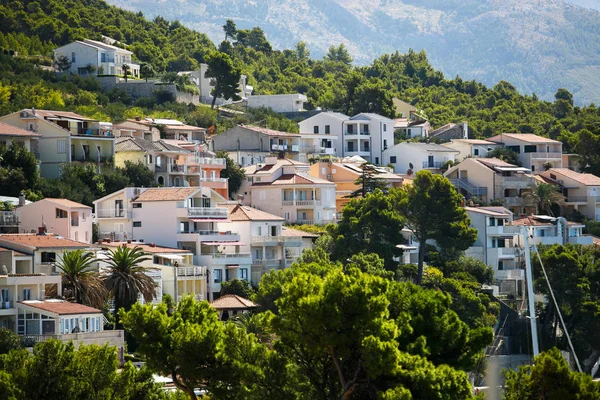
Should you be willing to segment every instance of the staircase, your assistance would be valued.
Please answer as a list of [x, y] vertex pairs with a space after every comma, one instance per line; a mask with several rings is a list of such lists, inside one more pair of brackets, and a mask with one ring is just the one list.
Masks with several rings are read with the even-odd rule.
[[478, 187], [472, 184], [466, 179], [450, 179], [450, 182], [456, 187], [465, 191], [473, 196], [479, 197], [483, 196], [487, 196], [487, 187]]

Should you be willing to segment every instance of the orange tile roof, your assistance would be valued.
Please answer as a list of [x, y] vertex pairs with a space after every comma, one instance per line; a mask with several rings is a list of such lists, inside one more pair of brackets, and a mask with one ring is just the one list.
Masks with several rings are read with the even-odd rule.
[[0, 252], [9, 251], [13, 251], [13, 254], [16, 256], [26, 256], [25, 254], [14, 250], [2, 247], [0, 247]]
[[302, 237], [315, 238], [319, 237], [319, 235], [292, 228], [291, 228], [287, 226], [282, 229], [281, 235], [287, 237]]
[[85, 208], [92, 209], [89, 206], [79, 203], [66, 199], [62, 198], [46, 198], [42, 200], [47, 200], [65, 207], [74, 208]]
[[100, 245], [103, 247], [109, 247], [113, 248], [120, 247], [126, 247], [131, 249], [136, 248], [140, 248], [144, 253], [153, 254], [171, 253], [178, 254], [193, 254], [189, 250], [167, 247], [157, 246], [153, 246], [147, 243], [139, 243], [131, 242], [133, 243], [121, 242], [111, 242], [109, 243], [101, 243]]
[[250, 300], [237, 295], [229, 294], [220, 297], [212, 302], [210, 303], [214, 308], [218, 310], [241, 309], [246, 309], [255, 308], [259, 306]]
[[307, 175], [291, 174], [284, 174], [271, 182], [261, 182], [253, 183], [252, 187], [253, 186], [259, 186], [282, 185], [294, 185], [317, 184], [333, 184], [332, 182], [319, 178]]
[[0, 135], [8, 136], [31, 137], [37, 137], [42, 136], [34, 132], [19, 128], [9, 124], [0, 121]]
[[262, 211], [252, 207], [240, 205], [217, 205], [218, 207], [223, 208], [229, 208], [229, 220], [232, 221], [283, 221], [284, 218]]
[[38, 309], [62, 315], [89, 314], [99, 314], [103, 312], [98, 309], [76, 303], [72, 303], [62, 300], [48, 300], [44, 301], [22, 301], [17, 303]]
[[579, 173], [571, 170], [567, 168], [552, 168], [542, 174], [548, 179], [550, 173], [556, 173], [564, 176], [584, 185], [589, 186], [600, 186], [600, 178], [592, 174], [586, 173]]
[[516, 139], [524, 142], [531, 143], [561, 143], [561, 142], [551, 139], [539, 136], [534, 134], [524, 133], [502, 133], [502, 134], [491, 137], [487, 140], [494, 142], [500, 143], [504, 142], [504, 138]]
[[40, 235], [27, 233], [29, 234], [0, 234], [0, 242], [6, 242], [2, 245], [7, 246], [7, 242], [20, 245], [28, 246], [34, 248], [85, 248], [89, 247], [89, 244], [75, 241], [52, 234]]
[[184, 200], [195, 193], [200, 189], [199, 187], [189, 188], [154, 188], [148, 189], [143, 192], [134, 200], [135, 202], [154, 201], [179, 201]]
[[[535, 217], [537, 216], [528, 216], [530, 217], [525, 217], [513, 220], [511, 225], [520, 226], [553, 226], [554, 224], [550, 221], [542, 220]], [[566, 223], [570, 226], [584, 226], [583, 224], [574, 222], [573, 221], [569, 221]]]

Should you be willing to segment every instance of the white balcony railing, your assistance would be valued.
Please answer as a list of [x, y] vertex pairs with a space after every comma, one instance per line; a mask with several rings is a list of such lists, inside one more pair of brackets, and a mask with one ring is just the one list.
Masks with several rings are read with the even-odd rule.
[[192, 161], [194, 162], [201, 165], [221, 165], [225, 166], [226, 164], [226, 160], [222, 158], [199, 157], [198, 157]]
[[529, 156], [533, 159], [562, 159], [562, 153], [558, 152], [534, 152], [532, 153], [525, 153], [531, 155]]
[[249, 253], [215, 253], [211, 254], [208, 254], [217, 259], [242, 258], [251, 258], [251, 254]]
[[229, 180], [226, 178], [201, 177], [200, 180], [202, 182], [216, 182], [225, 183]]
[[519, 280], [524, 279], [524, 270], [520, 269], [513, 269], [511, 270], [501, 270], [495, 271], [494, 275], [496, 279], [501, 280], [514, 279]]
[[253, 260], [252, 264], [255, 265], [267, 267], [280, 267], [282, 264], [283, 259], [260, 259], [256, 260]]
[[258, 244], [269, 243], [284, 243], [301, 242], [303, 238], [292, 236], [253, 236], [252, 239], [252, 243]]
[[131, 210], [127, 209], [117, 208], [115, 209], [97, 209], [95, 214], [97, 218], [131, 218]]
[[318, 200], [285, 200], [283, 201], [282, 202], [282, 206], [320, 206], [322, 201]]
[[2, 211], [4, 212], [0, 212], [0, 226], [18, 226], [20, 223], [20, 217], [19, 212], [13, 211]]
[[223, 208], [196, 207], [188, 207], [187, 210], [188, 217], [199, 218], [212, 218], [210, 217], [219, 218], [227, 218], [228, 210]]
[[194, 266], [187, 266], [183, 267], [177, 267], [176, 270], [176, 275], [179, 277], [198, 277], [205, 276], [206, 272], [204, 267]]

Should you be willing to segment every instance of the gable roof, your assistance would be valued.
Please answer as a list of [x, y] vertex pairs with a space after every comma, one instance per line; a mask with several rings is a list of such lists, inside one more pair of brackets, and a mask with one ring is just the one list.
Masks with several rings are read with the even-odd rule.
[[558, 141], [533, 134], [525, 133], [502, 133], [502, 134], [491, 137], [487, 140], [492, 141], [492, 142], [503, 143], [506, 138], [519, 140], [523, 142], [536, 144], [541, 143], [562, 143]]
[[229, 294], [220, 297], [210, 303], [215, 309], [219, 310], [242, 309], [246, 309], [255, 308], [259, 305], [250, 300], [237, 295]]
[[119, 51], [124, 52], [128, 54], [133, 54], [131, 51], [127, 50], [101, 42], [89, 39], [84, 39], [84, 43], [90, 45], [94, 46], [101, 49], [108, 50]]
[[[518, 226], [555, 226], [554, 222], [557, 218], [547, 216], [543, 215], [532, 215], [529, 216], [513, 220], [511, 225]], [[579, 226], [583, 227], [584, 224], [571, 221], [567, 221], [567, 225], [572, 226]]]
[[492, 142], [487, 140], [477, 139], [451, 139], [451, 142], [460, 142], [475, 145], [498, 145], [498, 143]]
[[0, 242], [3, 242], [4, 247], [10, 246], [10, 244], [27, 246], [33, 249], [40, 248], [55, 248], [59, 249], [64, 248], [87, 248], [91, 246], [89, 244], [75, 241], [52, 234], [41, 235], [28, 233], [26, 234], [0, 234]]
[[506, 162], [500, 159], [496, 158], [477, 158], [476, 161], [489, 167], [517, 167], [517, 166]]
[[282, 226], [281, 236], [290, 237], [300, 237], [313, 238], [317, 238], [320, 236], [319, 235], [307, 232], [297, 229], [292, 228], [288, 226], [284, 226], [283, 228]]
[[394, 120], [384, 116], [374, 113], [369, 113], [365, 112], [363, 113], [359, 113], [351, 117], [350, 116], [350, 120], [361, 120], [365, 119], [362, 117], [366, 117], [366, 119], [373, 120], [371, 119], [379, 120], [394, 121]]
[[125, 136], [120, 137], [116, 138], [115, 145], [115, 152], [140, 151], [156, 151], [155, 147], [151, 141], [133, 137]]
[[238, 204], [237, 205], [225, 204], [221, 205], [217, 204], [217, 207], [222, 208], [229, 208], [229, 221], [284, 221], [284, 218], [259, 210], [255, 208]]
[[[88, 118], [78, 114], [71, 112], [62, 111], [46, 110], [41, 110], [35, 109], [35, 115], [43, 117], [45, 119], [74, 119], [84, 121], [99, 121], [97, 120]], [[32, 113], [32, 110], [26, 109], [25, 111]]]
[[69, 301], [52, 299], [41, 301], [37, 300], [29, 301], [22, 301], [18, 303], [27, 306], [61, 315], [90, 314], [98, 314], [103, 312], [101, 310], [81, 304], [68, 302]]
[[271, 182], [256, 182], [251, 185], [254, 186], [258, 186], [281, 185], [294, 185], [317, 184], [328, 184], [333, 185], [335, 184], [327, 180], [315, 177], [309, 175], [291, 174], [283, 174]]
[[157, 128], [150, 124], [145, 121], [140, 121], [130, 119], [113, 125], [113, 129], [134, 130], [150, 131]]
[[427, 151], [444, 152], [448, 152], [459, 153], [459, 151], [454, 149], [450, 148], [434, 143], [412, 142], [404, 142], [397, 145], [406, 145], [422, 150]]
[[511, 213], [510, 211], [501, 207], [465, 207], [465, 210], [469, 212], [478, 213], [487, 215], [492, 216], [505, 217], [509, 217]]
[[446, 139], [465, 139], [468, 134], [468, 127], [467, 122], [462, 122], [458, 124], [450, 123], [445, 125], [430, 132], [429, 135], [431, 138]]
[[301, 166], [308, 167], [309, 164], [294, 160], [290, 159], [278, 159], [274, 164], [263, 164], [263, 163], [251, 165], [243, 168], [246, 174], [245, 175], [266, 173], [269, 174], [283, 166]]
[[270, 136], [285, 137], [299, 137], [299, 135], [295, 133], [285, 132], [260, 127], [251, 125], [239, 125], [239, 127], [244, 129], [263, 134]]
[[0, 122], [0, 136], [8, 136], [31, 137], [37, 137], [42, 136], [34, 132], [30, 131], [8, 124], [9, 123]]
[[197, 192], [201, 187], [190, 187], [186, 188], [184, 187], [182, 188], [150, 188], [141, 193], [138, 197], [133, 200], [135, 202], [166, 201], [181, 201], [186, 199]]
[[[40, 200], [43, 201], [45, 200], [65, 207], [72, 208], [84, 208], [91, 209], [91, 207], [83, 204], [66, 199], [62, 198], [47, 198]], [[36, 203], [31, 203], [34, 204]]]
[[600, 186], [600, 178], [592, 174], [586, 173], [579, 173], [571, 170], [567, 168], [552, 168], [546, 171], [541, 174], [548, 179], [551, 173], [559, 174], [563, 176], [571, 179], [583, 185], [588, 186]]

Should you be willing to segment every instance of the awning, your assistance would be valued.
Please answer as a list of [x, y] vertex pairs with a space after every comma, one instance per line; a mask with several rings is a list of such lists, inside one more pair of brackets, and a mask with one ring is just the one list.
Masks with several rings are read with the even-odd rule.
[[212, 222], [227, 223], [231, 222], [229, 220], [225, 218], [223, 219], [214, 219], [192, 218], [188, 218], [193, 222]]
[[169, 259], [172, 260], [182, 260], [184, 259], [183, 256], [179, 255], [169, 254], [155, 254], [156, 256]]
[[238, 264], [228, 264], [226, 265], [227, 269], [239, 268], [241, 266]]
[[203, 245], [212, 246], [240, 246], [245, 245], [245, 243], [233, 241], [229, 241], [231, 242], [202, 242]]

